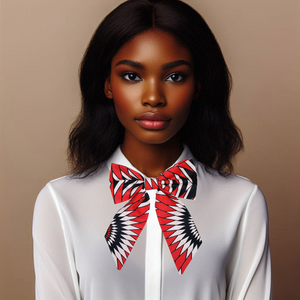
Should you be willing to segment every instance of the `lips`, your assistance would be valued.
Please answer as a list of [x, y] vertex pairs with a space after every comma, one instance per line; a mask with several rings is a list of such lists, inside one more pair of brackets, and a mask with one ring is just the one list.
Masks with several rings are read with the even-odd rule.
[[136, 119], [137, 122], [142, 128], [150, 130], [158, 130], [163, 129], [168, 126], [169, 122], [171, 119], [168, 117], [160, 113], [159, 113], [148, 112], [143, 114], [137, 118]]

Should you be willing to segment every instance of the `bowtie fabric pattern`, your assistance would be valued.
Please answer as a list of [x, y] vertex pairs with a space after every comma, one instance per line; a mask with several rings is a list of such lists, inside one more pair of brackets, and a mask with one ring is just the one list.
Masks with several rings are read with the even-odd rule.
[[117, 269], [121, 270], [147, 221], [150, 204], [150, 199], [146, 191], [153, 189], [157, 190], [156, 194], [155, 209], [159, 223], [178, 271], [182, 275], [200, 246], [202, 241], [195, 224], [189, 212], [186, 207], [178, 198], [188, 199], [193, 200], [196, 192], [197, 176], [196, 169], [192, 160], [186, 159], [167, 169], [156, 178], [146, 178], [136, 171], [121, 165], [112, 164], [110, 176], [110, 187], [115, 204], [130, 200], [129, 202], [117, 212], [107, 230], [105, 237], [117, 267]]

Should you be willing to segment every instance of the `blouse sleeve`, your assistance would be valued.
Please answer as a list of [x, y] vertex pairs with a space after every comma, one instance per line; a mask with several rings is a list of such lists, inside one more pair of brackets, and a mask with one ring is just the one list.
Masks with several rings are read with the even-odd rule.
[[249, 199], [239, 223], [235, 248], [229, 266], [230, 272], [229, 285], [227, 293], [227, 300], [267, 300], [272, 299], [271, 262], [270, 259], [270, 254], [268, 238], [268, 216], [265, 198], [257, 186], [255, 186]]
[[35, 205], [33, 221], [34, 260], [35, 273], [36, 277], [36, 300], [61, 300], [80, 299], [78, 280], [75, 265], [71, 239], [70, 230], [65, 219], [64, 214], [58, 204], [58, 200], [50, 182], [39, 194]]

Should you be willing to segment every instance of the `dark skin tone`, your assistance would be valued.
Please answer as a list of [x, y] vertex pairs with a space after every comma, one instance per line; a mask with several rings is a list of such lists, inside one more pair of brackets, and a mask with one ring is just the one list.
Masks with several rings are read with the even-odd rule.
[[149, 177], [156, 177], [175, 162], [183, 150], [178, 134], [188, 117], [192, 101], [197, 97], [200, 89], [200, 83], [195, 81], [192, 58], [188, 50], [177, 42], [171, 35], [155, 29], [141, 34], [137, 36], [122, 47], [112, 59], [110, 76], [106, 79], [104, 91], [107, 97], [113, 99], [117, 115], [125, 130], [124, 140], [121, 149], [123, 153], [133, 166]]

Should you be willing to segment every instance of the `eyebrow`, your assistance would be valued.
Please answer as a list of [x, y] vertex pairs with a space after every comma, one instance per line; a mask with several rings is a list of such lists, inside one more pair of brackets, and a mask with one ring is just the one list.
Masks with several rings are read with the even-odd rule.
[[[161, 69], [163, 70], [167, 70], [181, 65], [186, 65], [192, 68], [191, 64], [188, 61], [184, 60], [175, 60], [177, 61], [170, 62], [163, 65]], [[116, 66], [121, 65], [126, 65], [143, 70], [145, 70], [145, 66], [142, 64], [141, 63], [129, 60], [122, 60], [116, 63]]]
[[117, 61], [116, 66], [121, 65], [126, 65], [136, 68], [144, 70], [145, 68], [143, 64], [133, 61], [129, 60], [122, 60], [118, 62]]
[[171, 62], [163, 65], [162, 68], [162, 70], [166, 70], [182, 65], [186, 65], [190, 67], [192, 67], [190, 63], [188, 61], [184, 60], [177, 60], [172, 62]]

